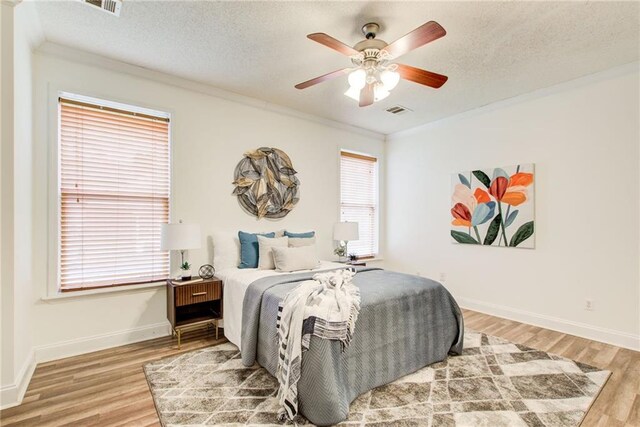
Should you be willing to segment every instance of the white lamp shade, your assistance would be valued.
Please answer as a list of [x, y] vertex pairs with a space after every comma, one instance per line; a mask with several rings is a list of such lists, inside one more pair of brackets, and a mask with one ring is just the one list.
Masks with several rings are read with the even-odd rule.
[[176, 250], [197, 249], [201, 247], [201, 239], [200, 226], [197, 224], [192, 224], [179, 223], [175, 224], [161, 224], [161, 250]]
[[363, 69], [359, 68], [349, 74], [348, 79], [350, 86], [356, 90], [361, 90], [365, 86], [366, 82], [367, 72]]
[[374, 101], [376, 102], [386, 98], [391, 93], [387, 90], [386, 90], [384, 86], [380, 84], [377, 84], [374, 88]]
[[355, 241], [359, 239], [359, 224], [356, 222], [339, 222], [334, 224], [333, 232], [333, 236], [334, 240], [341, 241]]
[[360, 99], [360, 90], [353, 87], [351, 87], [343, 94], [350, 98], [356, 100], [354, 101], [359, 101]]
[[380, 78], [386, 90], [389, 91], [393, 90], [397, 85], [400, 79], [400, 74], [394, 71], [386, 70], [381, 73]]

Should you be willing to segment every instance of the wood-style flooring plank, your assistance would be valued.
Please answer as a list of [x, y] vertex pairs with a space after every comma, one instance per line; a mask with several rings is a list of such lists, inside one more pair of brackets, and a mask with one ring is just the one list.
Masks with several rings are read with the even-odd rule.
[[[106, 426], [110, 427], [141, 426], [156, 427], [160, 425], [142, 367], [145, 363], [169, 356], [225, 342], [224, 337], [217, 341], [205, 329], [184, 334], [182, 348], [178, 351], [175, 339], [165, 337], [74, 357], [39, 364], [34, 374], [21, 405], [0, 412], [0, 425], [4, 427], [15, 426]], [[553, 353], [611, 371], [612, 375], [585, 418], [582, 427], [603, 426], [640, 426], [640, 353], [610, 345], [468, 310], [463, 310], [467, 328], [504, 338], [510, 341]]]

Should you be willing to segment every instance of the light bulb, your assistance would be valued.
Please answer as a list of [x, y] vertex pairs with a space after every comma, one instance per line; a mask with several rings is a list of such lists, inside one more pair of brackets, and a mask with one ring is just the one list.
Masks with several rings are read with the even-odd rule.
[[381, 100], [385, 98], [390, 94], [388, 90], [386, 90], [384, 86], [380, 84], [377, 84], [374, 88], [374, 101], [376, 102]]
[[393, 90], [397, 85], [400, 79], [399, 73], [392, 71], [386, 70], [381, 73], [380, 78], [386, 90], [389, 91]]
[[349, 74], [348, 81], [351, 87], [357, 90], [361, 89], [365, 86], [367, 73], [363, 68], [359, 68]]
[[356, 88], [352, 86], [343, 94], [353, 99], [358, 102], [359, 102], [360, 98], [360, 89], [356, 89]]

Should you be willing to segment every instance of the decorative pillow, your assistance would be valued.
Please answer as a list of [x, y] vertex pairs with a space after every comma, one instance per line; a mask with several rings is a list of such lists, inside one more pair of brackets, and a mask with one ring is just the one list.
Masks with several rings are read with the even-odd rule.
[[288, 246], [291, 247], [295, 247], [310, 246], [315, 245], [316, 241], [316, 237], [302, 238], [289, 237]]
[[236, 268], [240, 262], [240, 242], [236, 233], [222, 231], [224, 232], [215, 232], [212, 234], [213, 248], [213, 253], [214, 257], [213, 262], [215, 269], [219, 271], [228, 268]]
[[266, 233], [250, 233], [239, 231], [238, 236], [240, 244], [240, 262], [237, 268], [257, 268], [259, 256], [258, 235], [274, 238], [275, 234], [274, 232]]
[[300, 233], [294, 233], [286, 231], [284, 231], [284, 235], [291, 238], [310, 238], [315, 236], [315, 231], [312, 231]]
[[277, 237], [271, 238], [263, 236], [257, 236], [259, 248], [259, 254], [258, 269], [274, 269], [275, 267], [272, 254], [272, 247], [287, 247], [289, 238], [285, 236], [286, 237]]
[[304, 246], [300, 247], [272, 247], [272, 253], [275, 266], [278, 271], [287, 272], [312, 269], [318, 266], [319, 262], [316, 254], [316, 250], [315, 246]]

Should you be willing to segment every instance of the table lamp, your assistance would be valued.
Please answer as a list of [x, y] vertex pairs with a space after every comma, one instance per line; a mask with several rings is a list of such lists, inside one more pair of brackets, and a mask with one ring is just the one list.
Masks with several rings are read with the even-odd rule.
[[347, 247], [349, 241], [354, 241], [359, 239], [359, 224], [356, 222], [339, 222], [334, 224], [333, 231], [333, 237], [335, 241], [340, 241], [340, 247], [344, 247], [343, 253], [346, 258], [347, 254], [348, 256]]
[[[181, 270], [185, 263], [184, 254], [187, 249], [197, 249], [201, 247], [201, 239], [200, 226], [197, 224], [186, 224], [181, 221], [178, 224], [161, 224], [161, 250], [179, 250], [181, 255]], [[183, 279], [190, 280], [190, 276], [185, 275]]]

